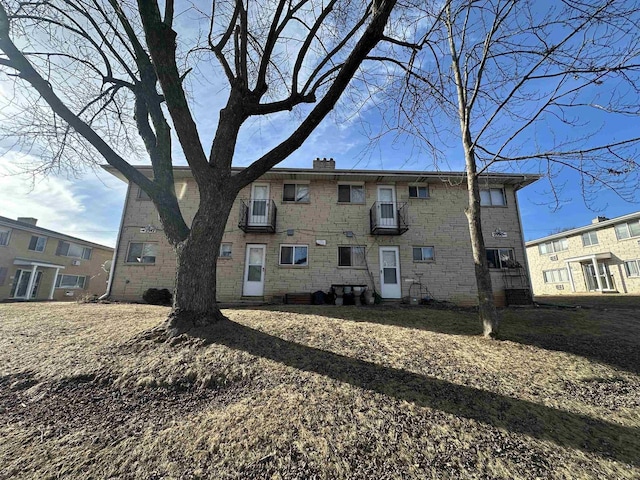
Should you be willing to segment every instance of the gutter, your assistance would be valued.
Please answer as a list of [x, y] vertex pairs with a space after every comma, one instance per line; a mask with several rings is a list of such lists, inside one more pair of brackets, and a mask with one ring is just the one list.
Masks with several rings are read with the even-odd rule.
[[109, 273], [106, 292], [97, 299], [101, 300], [105, 300], [109, 298], [111, 294], [112, 285], [116, 267], [117, 255], [121, 240], [122, 236], [124, 221], [131, 188], [131, 182], [129, 181], [126, 193], [125, 200], [123, 207], [121, 219], [116, 243], [113, 254], [111, 269]]

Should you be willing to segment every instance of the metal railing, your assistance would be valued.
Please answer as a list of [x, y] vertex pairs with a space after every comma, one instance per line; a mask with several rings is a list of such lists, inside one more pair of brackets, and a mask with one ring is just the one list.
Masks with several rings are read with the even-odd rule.
[[409, 228], [407, 221], [408, 219], [408, 206], [406, 203], [392, 202], [386, 202], [378, 201], [373, 204], [370, 210], [370, 229], [372, 234], [379, 235], [400, 235], [406, 232]]
[[264, 233], [275, 233], [276, 228], [277, 208], [274, 201], [269, 199], [252, 199], [250, 200], [241, 200], [240, 209], [239, 228], [245, 232]]

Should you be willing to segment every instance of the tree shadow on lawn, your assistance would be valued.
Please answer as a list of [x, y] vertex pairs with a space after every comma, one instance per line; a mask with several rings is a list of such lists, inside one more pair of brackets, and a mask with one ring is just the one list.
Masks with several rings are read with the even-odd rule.
[[[634, 310], [616, 310], [612, 311], [549, 309], [507, 309], [500, 310], [502, 318], [499, 338], [548, 350], [570, 353], [640, 375], [640, 313]], [[356, 322], [367, 322], [423, 330], [452, 335], [478, 336], [482, 334], [482, 328], [476, 312], [471, 309], [441, 309], [426, 307], [404, 307], [398, 306], [364, 307], [307, 306], [303, 307], [277, 306], [266, 309], [280, 311], [312, 314]]]
[[640, 462], [640, 429], [618, 425], [584, 415], [568, 412], [472, 387], [459, 385], [438, 379], [329, 352], [282, 339], [230, 321], [224, 321], [210, 329], [189, 332], [209, 343], [220, 344], [281, 363], [299, 370], [316, 373], [361, 388], [476, 421], [541, 440], [548, 440], [562, 447], [575, 449], [638, 466]]

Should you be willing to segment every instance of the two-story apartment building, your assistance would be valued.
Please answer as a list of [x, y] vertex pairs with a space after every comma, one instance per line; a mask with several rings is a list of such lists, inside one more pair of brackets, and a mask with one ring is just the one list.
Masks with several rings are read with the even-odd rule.
[[587, 226], [576, 228], [525, 243], [533, 289], [535, 295], [556, 295], [591, 292], [640, 294], [640, 211], [615, 218], [597, 217]]
[[[336, 170], [334, 160], [316, 159], [312, 169], [274, 168], [242, 191], [236, 200], [226, 228], [218, 260], [218, 301], [232, 301], [247, 298], [278, 299], [289, 293], [327, 291], [334, 285], [366, 286], [387, 299], [399, 299], [411, 294], [412, 285], [421, 283], [433, 298], [467, 305], [477, 303], [473, 261], [465, 208], [468, 201], [465, 176], [461, 173], [352, 170]], [[138, 300], [147, 288], [174, 288], [175, 254], [163, 235], [155, 206], [137, 186], [129, 185], [110, 290], [113, 299]], [[526, 261], [516, 194], [517, 190], [539, 178], [528, 175], [492, 174], [482, 178], [483, 228], [498, 302], [504, 303], [504, 269]], [[195, 214], [198, 203], [198, 190], [188, 167], [175, 167], [176, 192], [188, 224]], [[151, 167], [137, 167], [145, 174], [151, 176]], [[124, 180], [117, 171], [107, 166], [106, 170]]]
[[113, 257], [113, 249], [105, 246], [39, 227], [35, 218], [21, 217], [15, 220], [0, 216], [0, 300], [72, 300], [87, 295], [102, 295], [106, 289], [108, 276], [102, 266]]

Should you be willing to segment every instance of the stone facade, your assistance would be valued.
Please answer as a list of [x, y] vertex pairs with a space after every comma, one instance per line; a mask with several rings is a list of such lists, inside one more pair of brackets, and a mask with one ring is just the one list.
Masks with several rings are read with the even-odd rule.
[[[113, 249], [108, 247], [45, 229], [36, 226], [36, 219], [28, 218], [20, 218], [16, 221], [0, 216], [0, 301], [9, 299], [26, 300], [73, 300], [89, 295], [103, 295], [107, 287], [108, 275], [101, 266], [113, 258]], [[31, 295], [27, 294], [30, 288]]]
[[[570, 230], [526, 243], [528, 260], [534, 293], [538, 295], [571, 295], [577, 293], [600, 292], [613, 292], [625, 294], [640, 294], [640, 212], [612, 219], [601, 217], [596, 218], [591, 225]], [[596, 267], [599, 274], [595, 276]]]
[[[223, 242], [230, 244], [231, 254], [218, 260], [218, 300], [233, 301], [246, 297], [245, 286], [247, 249], [248, 245], [264, 245], [264, 289], [260, 298], [279, 301], [286, 293], [324, 291], [337, 284], [366, 285], [381, 293], [380, 248], [387, 246], [398, 247], [401, 296], [420, 295], [420, 288], [411, 284], [420, 281], [434, 299], [469, 305], [476, 304], [476, 288], [468, 226], [464, 211], [467, 203], [466, 185], [461, 174], [444, 174], [421, 172], [380, 172], [335, 170], [329, 160], [313, 169], [273, 169], [255, 183], [268, 186], [268, 195], [277, 209], [275, 233], [247, 233], [238, 226], [243, 202], [251, 198], [252, 186], [246, 187], [237, 198], [228, 220]], [[175, 257], [161, 230], [156, 209], [151, 201], [143, 199], [137, 186], [131, 185], [127, 195], [111, 293], [114, 299], [137, 301], [148, 287], [173, 289], [175, 272]], [[512, 249], [517, 262], [524, 263], [525, 255], [516, 196], [516, 189], [535, 180], [521, 176], [505, 175], [486, 178], [486, 186], [505, 190], [506, 205], [482, 208], [483, 226], [487, 248]], [[398, 207], [403, 204], [408, 230], [400, 235], [372, 235], [370, 225], [370, 210], [378, 198], [378, 185], [393, 186]], [[176, 191], [188, 225], [194, 216], [198, 202], [197, 186], [187, 172], [176, 169]], [[365, 246], [366, 265], [357, 267], [338, 266], [338, 249], [343, 246]], [[308, 260], [306, 265], [281, 265], [281, 245], [307, 246]], [[156, 244], [156, 258], [154, 263], [126, 262], [131, 243], [139, 249], [141, 244]], [[364, 203], [338, 202], [338, 185], [350, 184], [364, 187]], [[308, 190], [308, 202], [284, 201], [284, 184], [297, 184]], [[504, 303], [503, 270], [496, 269], [492, 275], [498, 303]], [[434, 247], [434, 260], [414, 261], [413, 247]], [[409, 186], [428, 187], [428, 198], [409, 198]], [[496, 230], [506, 232], [500, 236], [493, 236]]]

